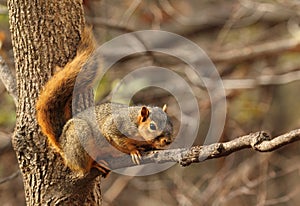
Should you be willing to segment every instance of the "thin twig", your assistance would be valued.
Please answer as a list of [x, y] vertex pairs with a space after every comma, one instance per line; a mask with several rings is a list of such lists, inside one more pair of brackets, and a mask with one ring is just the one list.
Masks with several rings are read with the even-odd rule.
[[6, 152], [10, 150], [12, 150], [12, 144], [11, 140], [12, 134], [0, 131], [0, 155], [1, 155]]
[[87, 21], [94, 25], [102, 27], [106, 27], [111, 29], [118, 30], [124, 32], [133, 32], [136, 30], [128, 26], [122, 25], [121, 26], [118, 22], [111, 20], [110, 20], [103, 18], [94, 18], [86, 17]]
[[256, 79], [223, 79], [222, 81], [225, 89], [243, 89], [254, 88], [258, 86], [278, 85], [281, 85], [291, 83], [295, 81], [299, 81], [300, 79], [300, 71], [293, 71], [282, 74], [276, 75], [265, 75], [257, 76]]
[[19, 176], [20, 175], [20, 171], [19, 170], [15, 172], [9, 176], [4, 178], [0, 179], [0, 184], [2, 184], [15, 178]]
[[121, 21], [119, 24], [122, 25], [127, 25], [129, 20], [132, 15], [136, 10], [141, 3], [141, 0], [134, 0], [126, 11], [125, 11]]
[[[294, 82], [300, 80], [300, 71], [298, 67], [294, 69], [292, 69], [296, 71], [292, 71], [281, 74], [259, 75], [255, 78], [243, 78], [229, 79], [231, 78], [226, 79], [226, 78], [222, 79], [222, 84], [223, 82], [224, 89], [228, 90], [233, 89], [251, 89], [260, 86], [282, 85], [283, 85]], [[212, 79], [206, 77], [202, 77], [202, 81], [199, 81], [199, 78], [195, 75], [194, 71], [189, 69], [190, 68], [189, 66], [185, 66], [187, 69], [184, 70], [186, 75], [188, 76], [189, 80], [191, 80], [193, 84], [201, 88], [206, 88], [214, 85], [215, 81]]]
[[17, 105], [17, 100], [18, 102], [17, 95], [16, 79], [9, 68], [3, 59], [1, 55], [0, 58], [0, 78], [9, 94], [11, 95], [14, 101], [15, 105]]
[[274, 41], [273, 41], [265, 43], [262, 43], [258, 45], [249, 46], [242, 48], [234, 49], [227, 51], [217, 52], [213, 52], [209, 54], [209, 56], [212, 60], [214, 63], [227, 62], [233, 63], [235, 62], [239, 62], [247, 60], [266, 56], [275, 55], [288, 51], [295, 51], [299, 50], [300, 42], [298, 39], [294, 38], [290, 38], [286, 39]]

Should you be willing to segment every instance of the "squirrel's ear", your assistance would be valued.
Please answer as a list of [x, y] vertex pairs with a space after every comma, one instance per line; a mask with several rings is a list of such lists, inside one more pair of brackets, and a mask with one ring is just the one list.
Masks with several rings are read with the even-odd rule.
[[167, 105], [165, 103], [162, 109], [163, 111], [163, 112], [167, 113]]
[[141, 121], [144, 122], [145, 122], [149, 115], [149, 109], [148, 111], [147, 107], [143, 106], [141, 109], [140, 113]]

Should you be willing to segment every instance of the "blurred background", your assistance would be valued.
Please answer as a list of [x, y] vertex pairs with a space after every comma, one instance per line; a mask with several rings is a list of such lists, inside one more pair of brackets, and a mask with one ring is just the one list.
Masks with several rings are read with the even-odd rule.
[[[162, 30], [172, 32], [191, 40], [204, 50], [213, 62], [222, 79], [226, 92], [227, 109], [224, 129], [219, 141], [227, 141], [252, 132], [264, 130], [275, 136], [300, 127], [300, 97], [299, 93], [300, 81], [300, 2], [296, 0], [229, 0], [225, 1], [211, 0], [130, 0], [87, 0], [84, 1], [87, 22], [92, 26], [99, 45], [125, 33], [148, 29]], [[252, 150], [242, 150], [224, 158], [206, 161], [183, 168], [177, 164], [167, 170], [157, 174], [141, 177], [133, 177], [113, 173], [102, 182], [103, 205], [141, 205], [145, 206], [160, 205], [180, 205], [184, 206], [201, 205], [295, 205], [300, 201], [300, 180], [299, 176], [300, 162], [299, 142], [296, 142], [270, 153], [259, 153]], [[152, 52], [139, 55], [131, 55], [124, 58], [112, 67], [103, 80], [96, 97], [98, 101], [103, 100], [125, 75], [137, 68], [152, 65], [167, 68], [177, 73], [189, 84], [197, 99], [201, 116], [198, 135], [193, 145], [203, 145], [210, 124], [211, 104], [208, 97], [208, 92], [199, 79], [193, 77], [187, 64], [176, 58], [159, 53]], [[5, 90], [4, 86], [0, 84], [0, 203], [5, 206], [25, 205], [22, 180], [18, 172], [17, 161], [10, 142], [15, 122], [15, 107], [12, 99]], [[175, 98], [165, 90], [151, 87], [142, 90], [135, 94], [132, 100], [133, 104], [168, 105], [168, 112], [171, 116], [177, 129], [180, 124], [180, 111]], [[0, 54], [14, 72], [13, 55], [9, 29], [6, 1], [0, 1]]]

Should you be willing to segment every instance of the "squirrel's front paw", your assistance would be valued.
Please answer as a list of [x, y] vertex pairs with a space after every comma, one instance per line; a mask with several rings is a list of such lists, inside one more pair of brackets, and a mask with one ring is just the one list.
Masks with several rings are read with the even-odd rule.
[[140, 164], [141, 156], [140, 152], [138, 150], [134, 150], [130, 152], [130, 156], [131, 156], [133, 162], [138, 165]]

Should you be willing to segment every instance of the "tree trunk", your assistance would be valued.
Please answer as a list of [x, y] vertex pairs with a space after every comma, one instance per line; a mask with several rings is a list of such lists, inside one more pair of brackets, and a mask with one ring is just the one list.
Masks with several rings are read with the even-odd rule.
[[38, 1], [22, 0], [8, 0], [8, 4], [10, 24], [14, 53], [18, 93], [17, 119], [13, 144], [18, 160], [23, 177], [26, 201], [27, 205], [99, 205], [101, 200], [100, 187], [100, 177], [92, 173], [87, 177], [80, 179], [73, 176], [68, 168], [63, 165], [62, 158], [53, 151], [49, 146], [46, 139], [39, 130], [35, 116], [36, 115], [35, 104], [40, 90], [54, 72], [55, 66], [63, 66], [71, 59], [75, 56], [77, 45], [80, 39], [80, 35], [84, 25], [84, 20], [82, 4], [82, 0], [42, 0]]

